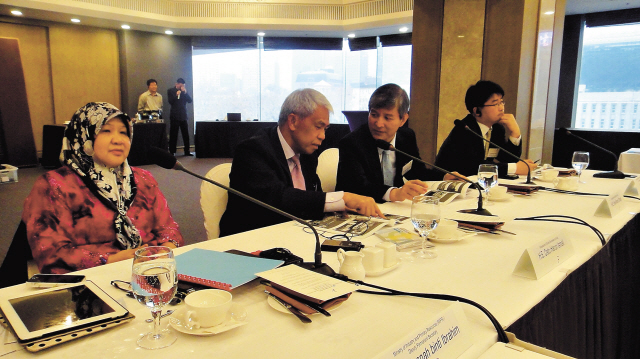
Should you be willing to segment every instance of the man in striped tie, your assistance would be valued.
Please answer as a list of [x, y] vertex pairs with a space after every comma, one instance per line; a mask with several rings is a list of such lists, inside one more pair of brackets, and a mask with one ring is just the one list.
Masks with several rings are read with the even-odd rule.
[[[239, 144], [235, 151], [230, 178], [230, 186], [264, 202], [303, 219], [321, 219], [325, 212], [351, 210], [367, 216], [385, 217], [372, 198], [346, 192], [322, 192], [321, 183], [316, 173], [317, 157], [313, 155], [325, 138], [325, 131], [329, 124], [329, 114], [333, 112], [332, 106], [323, 94], [313, 89], [301, 89], [293, 92], [285, 99], [280, 112], [278, 126], [266, 130]], [[221, 236], [227, 235], [288, 221], [285, 217], [236, 196], [229, 196], [228, 204], [220, 224]]]
[[480, 80], [474, 85], [470, 86], [465, 95], [465, 104], [469, 114], [462, 120], [463, 126], [455, 126], [443, 143], [436, 158], [436, 165], [451, 171], [457, 171], [464, 175], [468, 176], [477, 174], [479, 164], [497, 164], [499, 177], [515, 174], [527, 175], [527, 164], [533, 171], [537, 166], [533, 161], [526, 159], [526, 163], [518, 162], [512, 157], [466, 130], [464, 126], [517, 156], [522, 154], [521, 132], [513, 114], [505, 113], [504, 91], [501, 86], [493, 82]]

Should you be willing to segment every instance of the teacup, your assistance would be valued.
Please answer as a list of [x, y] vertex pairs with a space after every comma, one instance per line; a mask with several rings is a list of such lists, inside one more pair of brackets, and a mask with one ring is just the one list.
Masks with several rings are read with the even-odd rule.
[[366, 247], [360, 251], [364, 256], [362, 262], [366, 273], [370, 273], [377, 272], [381, 271], [384, 267], [384, 250], [380, 248], [376, 247]]
[[458, 227], [458, 223], [455, 221], [447, 219], [441, 219], [437, 227], [435, 228], [434, 233], [438, 238], [448, 239], [456, 236]]
[[397, 256], [397, 251], [395, 243], [386, 242], [382, 242], [377, 244], [376, 243], [376, 247], [382, 249], [384, 252], [384, 267], [387, 268], [396, 265], [398, 261]]
[[541, 176], [544, 181], [551, 182], [557, 178], [559, 173], [559, 171], [557, 170], [551, 169], [541, 170]]
[[489, 198], [500, 199], [506, 197], [508, 188], [504, 186], [493, 186], [489, 191]]
[[222, 323], [226, 318], [232, 303], [232, 294], [228, 291], [216, 289], [206, 289], [197, 291], [189, 294], [185, 299], [186, 308], [185, 317], [185, 322], [188, 327], [194, 329], [212, 327]]
[[571, 176], [567, 177], [557, 177], [553, 182], [556, 188], [562, 190], [571, 191], [575, 191], [578, 187], [578, 177], [576, 176]]

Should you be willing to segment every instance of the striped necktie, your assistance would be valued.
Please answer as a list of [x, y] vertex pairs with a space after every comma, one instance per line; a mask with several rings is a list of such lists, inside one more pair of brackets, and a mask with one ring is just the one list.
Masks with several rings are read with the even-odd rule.
[[489, 129], [485, 135], [484, 137], [487, 141], [484, 142], [485, 148], [485, 154], [484, 159], [487, 159], [489, 151], [490, 145], [488, 141], [490, 141], [491, 137], [492, 128], [489, 128]]

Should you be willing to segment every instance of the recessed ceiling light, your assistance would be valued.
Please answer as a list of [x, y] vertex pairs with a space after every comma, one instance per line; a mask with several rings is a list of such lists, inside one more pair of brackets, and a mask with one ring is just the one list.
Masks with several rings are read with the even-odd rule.
[[166, 30], [165, 33], [165, 34], [170, 35], [174, 34], [172, 33], [174, 32], [170, 30]]
[[120, 28], [125, 29], [130, 29], [130, 26], [125, 24], [120, 26], [122, 27]]
[[403, 27], [399, 29], [400, 32], [404, 32], [403, 33], [408, 31], [408, 27]]
[[258, 31], [257, 36], [263, 36], [261, 37], [265, 36], [265, 33], [263, 32], [259, 32]]
[[11, 14], [18, 16], [22, 16], [24, 14], [21, 11], [17, 10], [13, 10], [12, 9]]
[[348, 34], [347, 37], [350, 38], [355, 38], [356, 36], [356, 34], [352, 33], [350, 34]]
[[547, 15], [551, 15], [554, 14], [554, 11], [548, 11], [543, 14]]
[[459, 35], [456, 37], [460, 38], [464, 38], [466, 36], [462, 35]]
[[71, 22], [75, 23], [79, 23], [81, 22], [80, 19], [74, 18], [73, 19], [72, 17]]

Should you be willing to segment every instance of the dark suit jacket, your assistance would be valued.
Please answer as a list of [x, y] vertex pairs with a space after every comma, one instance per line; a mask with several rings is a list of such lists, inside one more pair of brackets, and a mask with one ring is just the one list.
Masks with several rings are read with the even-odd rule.
[[[500, 178], [508, 174], [508, 167], [507, 163], [518, 161], [500, 149], [497, 158], [498, 164], [491, 159], [484, 160], [484, 141], [480, 138], [467, 131], [463, 126], [456, 126], [452, 130], [441, 146], [436, 158], [436, 165], [450, 171], [456, 171], [466, 176], [477, 175], [479, 164], [497, 164]], [[520, 156], [522, 151], [522, 142], [517, 147], [506, 137], [504, 126], [495, 123], [492, 127], [491, 141], [517, 156]], [[480, 128], [475, 118], [471, 115], [467, 115], [462, 121], [473, 131], [478, 134], [482, 135]]]
[[[383, 197], [390, 187], [384, 184], [383, 174], [379, 156], [375, 141], [369, 130], [368, 124], [364, 124], [343, 138], [339, 144], [339, 161], [337, 177], [336, 190], [349, 192], [371, 197], [379, 203], [384, 202]], [[415, 133], [410, 128], [400, 127], [396, 134], [396, 148], [413, 156], [420, 158], [416, 140]], [[407, 179], [438, 180], [443, 178], [443, 174], [426, 168], [424, 164], [413, 161], [411, 170], [404, 175]], [[401, 187], [403, 183], [402, 169], [412, 159], [396, 152], [394, 187]]]
[[[230, 187], [286, 212], [303, 219], [322, 219], [326, 195], [322, 191], [319, 178], [316, 173], [317, 159], [316, 154], [300, 156], [301, 167], [305, 180], [307, 191], [295, 189], [284, 153], [277, 132], [277, 127], [260, 131], [257, 135], [242, 142], [236, 147], [230, 174]], [[290, 219], [229, 193], [229, 198], [226, 210], [221, 219], [220, 226], [221, 236], [233, 234], [284, 222]]]
[[170, 112], [170, 120], [185, 121], [187, 120], [187, 114], [186, 103], [192, 103], [192, 99], [188, 93], [182, 92], [178, 100], [176, 93], [178, 90], [174, 87], [167, 90], [168, 101], [171, 105]]

